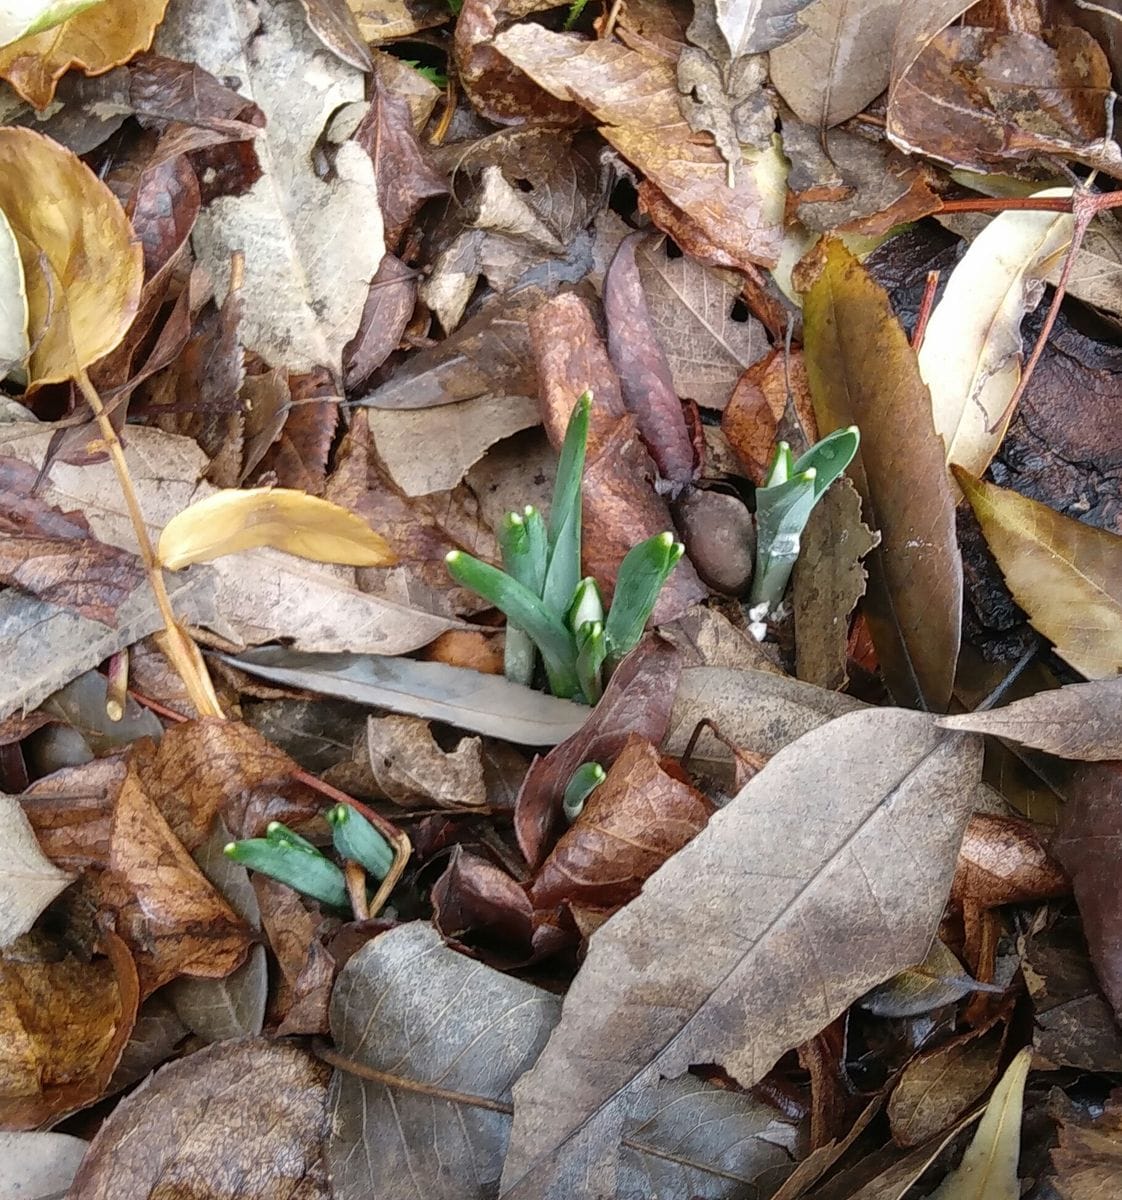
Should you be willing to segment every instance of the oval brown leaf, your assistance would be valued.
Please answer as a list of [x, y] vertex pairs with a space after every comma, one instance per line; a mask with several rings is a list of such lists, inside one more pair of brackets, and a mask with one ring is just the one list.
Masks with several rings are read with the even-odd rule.
[[812, 267], [818, 271], [804, 296], [805, 360], [821, 434], [855, 423], [863, 435], [859, 455], [849, 472], [862, 496], [867, 524], [881, 532], [882, 544], [867, 557], [869, 577], [865, 609], [885, 680], [898, 702], [944, 712], [950, 697], [960, 639], [962, 600], [962, 566], [957, 544], [952, 488], [944, 466], [944, 447], [934, 428], [928, 391], [920, 376], [917, 361], [885, 293], [839, 240], [827, 239]]

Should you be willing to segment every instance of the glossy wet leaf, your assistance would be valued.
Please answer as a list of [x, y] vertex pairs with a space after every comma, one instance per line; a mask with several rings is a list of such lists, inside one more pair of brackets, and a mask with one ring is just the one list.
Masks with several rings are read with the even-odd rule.
[[0, 128], [0, 204], [19, 245], [27, 292], [31, 353], [28, 366], [31, 382], [38, 384], [64, 380], [113, 349], [123, 337], [137, 310], [143, 276], [141, 248], [118, 201], [93, 172], [68, 150], [40, 134], [18, 127]]
[[956, 471], [956, 479], [970, 501], [991, 550], [1017, 603], [1024, 609], [1034, 627], [1054, 644], [1058, 655], [1090, 679], [1108, 678], [1122, 671], [1122, 537], [1078, 521], [1009, 490]]

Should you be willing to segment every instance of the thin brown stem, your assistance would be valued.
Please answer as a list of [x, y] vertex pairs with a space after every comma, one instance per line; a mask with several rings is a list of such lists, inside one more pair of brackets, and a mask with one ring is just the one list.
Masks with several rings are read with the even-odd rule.
[[925, 288], [911, 339], [912, 349], [918, 354], [922, 347], [927, 327], [933, 308], [941, 272], [935, 269], [927, 273]]

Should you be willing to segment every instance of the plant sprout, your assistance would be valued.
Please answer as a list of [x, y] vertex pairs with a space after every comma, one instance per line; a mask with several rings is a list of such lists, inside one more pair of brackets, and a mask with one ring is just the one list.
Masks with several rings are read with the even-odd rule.
[[621, 562], [611, 606], [606, 613], [599, 587], [593, 578], [580, 578], [582, 519], [581, 482], [584, 468], [592, 395], [586, 391], [574, 406], [561, 450], [548, 524], [532, 505], [506, 516], [499, 530], [502, 571], [458, 550], [447, 554], [446, 561], [451, 577], [501, 610], [508, 618], [504, 669], [508, 678], [526, 685], [532, 682], [539, 652], [552, 694], [596, 703], [602, 693], [604, 673], [637, 645], [663, 585], [685, 550], [670, 531], [659, 534], [633, 547]]
[[606, 773], [599, 763], [589, 761], [578, 767], [570, 778], [563, 795], [563, 813], [567, 821], [571, 824], [579, 817], [589, 796], [606, 779]]
[[787, 442], [779, 442], [763, 486], [756, 490], [757, 549], [750, 603], [753, 609], [766, 605], [764, 612], [774, 611], [782, 601], [791, 573], [800, 551], [801, 537], [813, 508], [828, 488], [848, 467], [859, 446], [859, 431], [855, 425], [839, 430], [820, 440], [796, 461]]

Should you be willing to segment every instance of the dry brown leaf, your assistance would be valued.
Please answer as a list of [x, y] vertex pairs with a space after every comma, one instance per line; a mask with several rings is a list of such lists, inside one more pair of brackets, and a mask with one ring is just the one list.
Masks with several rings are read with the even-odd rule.
[[[138, 308], [143, 280], [143, 251], [116, 197], [73, 153], [40, 134], [15, 126], [0, 128], [0, 207], [17, 237], [24, 268], [30, 317], [29, 335], [32, 349], [28, 368], [33, 385], [64, 380], [113, 349], [122, 339]], [[100, 6], [75, 19], [96, 17]]]
[[1103, 1112], [1093, 1121], [1080, 1120], [1073, 1116], [1062, 1119], [1059, 1124], [1059, 1144], [1051, 1152], [1054, 1174], [1049, 1182], [1062, 1200], [1109, 1200], [1122, 1174], [1122, 1097], [1116, 1089], [1108, 1100]]
[[58, 81], [70, 67], [77, 67], [90, 75], [98, 75], [126, 62], [139, 52], [147, 50], [168, 5], [168, 0], [131, 0], [127, 3], [95, 4], [53, 28], [23, 38], [0, 49], [0, 78], [6, 79], [19, 94], [36, 108], [42, 110], [50, 104]]
[[932, 424], [930, 398], [918, 370], [916, 358], [885, 294], [839, 240], [829, 238], [817, 251], [804, 297], [804, 356], [822, 434], [856, 423], [862, 435], [860, 454], [849, 472], [863, 498], [865, 522], [881, 533], [881, 544], [868, 557], [869, 584], [864, 608], [885, 680], [895, 699], [944, 712], [950, 699], [959, 646], [962, 606], [962, 565], [958, 548], [951, 483], [945, 471], [943, 445]]
[[325, 1105], [329, 1069], [293, 1043], [263, 1039], [245, 1039], [211, 1046], [163, 1068], [121, 1103], [101, 1127], [80, 1168], [69, 1195], [75, 1200], [106, 1200], [126, 1194], [181, 1196], [184, 1188], [213, 1190], [212, 1181], [231, 1180], [240, 1200], [327, 1200], [330, 1195], [323, 1158], [328, 1129]]
[[328, 49], [343, 61], [359, 70], [369, 71], [374, 68], [370, 50], [363, 38], [354, 13], [345, 0], [301, 0], [310, 27]]
[[1122, 676], [1081, 684], [1074, 684], [1037, 694], [990, 711], [944, 718], [940, 723], [946, 728], [987, 734], [1019, 742], [1061, 757], [1086, 761], [1122, 759]]
[[1043, 844], [1038, 827], [1027, 821], [985, 813], [974, 813], [964, 835], [951, 895], [954, 900], [987, 909], [1009, 904], [1035, 903], [1067, 894], [1070, 889], [1069, 881]]
[[728, 186], [726, 165], [715, 147], [696, 137], [679, 112], [677, 83], [673, 64], [663, 58], [649, 57], [609, 40], [591, 41], [521, 23], [496, 36], [494, 47], [554, 96], [580, 104], [602, 123], [601, 131], [608, 142], [661, 189], [675, 205], [688, 213], [713, 243], [738, 260], [775, 266], [781, 241], [782, 187], [775, 187], [779, 172], [778, 160], [770, 150], [738, 171], [735, 187]]
[[956, 470], [954, 475], [972, 506], [991, 550], [1017, 603], [1025, 610], [1034, 627], [1054, 644], [1058, 655], [1090, 679], [1110, 678], [1122, 671], [1122, 537], [1062, 515], [1043, 504]]
[[124, 944], [111, 933], [105, 934], [109, 956], [84, 962], [28, 937], [10, 947], [0, 960], [0, 1122], [8, 1129], [32, 1129], [91, 1103], [104, 1092], [135, 1022], [139, 998], [136, 969]]
[[802, 121], [823, 130], [852, 117], [883, 92], [889, 83], [893, 36], [903, 0], [817, 0], [800, 12], [799, 21], [804, 31], [769, 52], [770, 81]]
[[170, 571], [247, 550], [267, 546], [318, 562], [331, 562], [355, 566], [387, 566], [393, 562], [392, 552], [383, 538], [371, 530], [365, 521], [340, 506], [302, 492], [281, 488], [221, 490], [189, 505], [165, 525], [159, 538], [158, 559]]
[[927, 715], [877, 708], [843, 716], [777, 754], [692, 842], [655, 873], [639, 896], [598, 930], [565, 1001], [562, 1019], [537, 1063], [515, 1086], [515, 1118], [502, 1189], [513, 1200], [565, 1195], [575, 1199], [613, 1193], [616, 1157], [626, 1115], [660, 1077], [674, 1079], [694, 1063], [718, 1063], [745, 1088], [758, 1081], [782, 1054], [820, 1031], [870, 987], [921, 958], [941, 917], [981, 760], [980, 741], [945, 741]]
[[367, 727], [367, 749], [374, 778], [390, 800], [405, 807], [445, 807], [453, 809], [468, 809], [486, 804], [487, 794], [483, 773], [482, 742], [479, 737], [463, 738], [454, 751], [444, 751], [436, 742], [426, 721], [405, 715], [391, 715], [386, 717], [370, 717]]
[[403, 38], [448, 21], [449, 11], [443, 0], [345, 0], [356, 19], [360, 34], [367, 43], [378, 44]]

